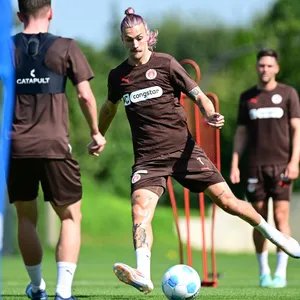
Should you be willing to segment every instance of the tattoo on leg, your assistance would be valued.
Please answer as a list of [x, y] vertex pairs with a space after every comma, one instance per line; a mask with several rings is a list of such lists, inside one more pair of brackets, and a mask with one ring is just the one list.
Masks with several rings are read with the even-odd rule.
[[133, 232], [134, 248], [136, 249], [142, 247], [148, 247], [148, 244], [146, 240], [147, 239], [146, 232], [145, 228], [142, 228], [142, 223], [138, 224], [134, 224], [133, 228]]
[[139, 194], [135, 194], [133, 198], [134, 201], [142, 197], [141, 196], [140, 194]]

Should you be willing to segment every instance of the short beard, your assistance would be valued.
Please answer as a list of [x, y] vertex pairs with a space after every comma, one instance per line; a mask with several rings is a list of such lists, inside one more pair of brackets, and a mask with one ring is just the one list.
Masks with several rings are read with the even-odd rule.
[[270, 77], [268, 80], [263, 80], [261, 76], [260, 78], [260, 82], [263, 84], [266, 84], [270, 82], [271, 81]]

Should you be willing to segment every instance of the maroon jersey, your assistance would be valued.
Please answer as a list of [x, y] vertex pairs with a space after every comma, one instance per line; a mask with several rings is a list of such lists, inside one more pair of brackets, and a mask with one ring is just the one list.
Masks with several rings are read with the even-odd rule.
[[[71, 156], [69, 142], [68, 115], [68, 101], [64, 93], [40, 94], [16, 94], [15, 107], [12, 132], [12, 150], [11, 155], [15, 158], [66, 158]], [[54, 72], [68, 77], [74, 85], [86, 80], [90, 80], [94, 75], [85, 57], [73, 39], [57, 38], [53, 44], [48, 49], [43, 62], [48, 69]], [[24, 80], [18, 79], [17, 83], [27, 83], [34, 80], [43, 80], [38, 78], [38, 70], [32, 70]], [[41, 41], [47, 34], [22, 34], [25, 41], [34, 38]], [[16, 68], [18, 67], [20, 50], [16, 47], [15, 54]]]
[[285, 84], [278, 83], [275, 89], [269, 91], [259, 90], [257, 86], [253, 87], [241, 94], [238, 118], [238, 124], [247, 126], [249, 139], [248, 146], [249, 155], [248, 160], [249, 165], [254, 166], [271, 165], [275, 164], [288, 163], [291, 153], [291, 135], [290, 118], [300, 118], [300, 108], [298, 95], [295, 89]]
[[141, 161], [156, 157], [162, 154], [170, 153], [185, 147], [187, 143], [194, 143], [188, 130], [185, 111], [180, 104], [180, 92], [187, 93], [198, 85], [193, 79], [192, 79], [181, 65], [171, 56], [167, 54], [153, 52], [148, 63], [137, 66], [132, 66], [128, 64], [127, 60], [111, 71], [108, 80], [108, 100], [116, 104], [121, 99], [124, 104], [131, 129], [135, 157], [135, 161]]

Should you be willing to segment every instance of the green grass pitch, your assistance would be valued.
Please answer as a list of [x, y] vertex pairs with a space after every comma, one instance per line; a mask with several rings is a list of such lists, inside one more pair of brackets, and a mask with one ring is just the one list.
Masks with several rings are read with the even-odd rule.
[[[133, 265], [135, 261], [134, 253], [130, 244], [126, 244], [120, 247], [107, 244], [103, 246], [83, 247], [81, 252], [80, 259], [74, 281], [73, 290], [74, 294], [80, 299], [128, 300], [149, 299], [161, 300], [166, 299], [161, 290], [161, 279], [165, 270], [172, 265], [178, 263], [178, 258], [175, 254], [176, 248], [172, 249], [171, 247], [156, 245], [152, 253], [152, 277], [155, 287], [154, 291], [148, 295], [144, 295], [133, 288], [122, 283], [117, 280], [112, 271], [112, 264], [119, 261]], [[300, 275], [299, 268], [300, 260], [289, 259], [288, 278], [288, 287], [283, 289], [263, 289], [258, 287], [258, 280], [256, 260], [255, 255], [237, 255], [217, 254], [217, 265], [220, 276], [217, 288], [202, 288], [199, 295], [196, 299], [211, 300], [215, 299], [240, 300], [260, 300], [281, 299], [283, 300], [294, 299], [300, 300]], [[20, 257], [4, 257], [3, 262], [3, 299], [12, 300], [24, 300], [28, 298], [23, 293], [28, 282], [28, 278]], [[54, 299], [56, 272], [53, 251], [47, 250], [44, 256], [44, 278], [47, 284], [47, 290], [51, 300]], [[194, 268], [201, 274], [201, 255], [198, 253], [194, 253]], [[274, 255], [270, 255], [271, 259], [270, 263], [274, 270], [275, 259]]]

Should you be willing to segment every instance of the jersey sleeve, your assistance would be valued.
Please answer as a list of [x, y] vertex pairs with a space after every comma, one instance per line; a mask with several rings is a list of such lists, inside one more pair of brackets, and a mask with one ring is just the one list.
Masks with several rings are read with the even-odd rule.
[[77, 44], [74, 40], [71, 40], [68, 50], [67, 57], [67, 75], [70, 79], [72, 81], [73, 85], [76, 85], [83, 81], [90, 80], [95, 77], [94, 76], [93, 72], [86, 58]]
[[179, 87], [182, 92], [186, 94], [194, 88], [198, 86], [198, 85], [190, 76], [187, 72], [178, 61], [174, 58], [172, 58], [170, 62], [170, 70], [171, 82], [172, 82], [178, 87]]
[[292, 118], [300, 118], [300, 106], [299, 97], [297, 91], [293, 88], [291, 88], [291, 90], [288, 103], [288, 109], [289, 117]]
[[116, 82], [116, 81], [113, 70], [109, 72], [107, 87], [108, 88], [108, 92], [107, 99], [115, 104], [119, 101], [121, 100], [122, 96], [120, 92], [120, 88]]
[[249, 114], [247, 105], [247, 101], [244, 99], [242, 95], [240, 97], [238, 112], [237, 121], [237, 125], [247, 125], [249, 122]]

